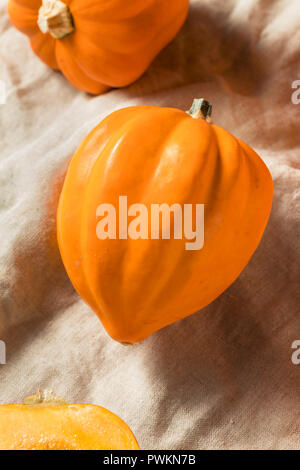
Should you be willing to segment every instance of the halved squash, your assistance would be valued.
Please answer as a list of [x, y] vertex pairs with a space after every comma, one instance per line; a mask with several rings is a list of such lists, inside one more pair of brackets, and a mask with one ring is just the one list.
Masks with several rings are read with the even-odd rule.
[[35, 396], [25, 399], [24, 404], [10, 404], [0, 405], [0, 450], [138, 450], [139, 446], [133, 434], [127, 424], [117, 416], [108, 410], [99, 406], [88, 404], [68, 404], [52, 392], [48, 391], [39, 391]]

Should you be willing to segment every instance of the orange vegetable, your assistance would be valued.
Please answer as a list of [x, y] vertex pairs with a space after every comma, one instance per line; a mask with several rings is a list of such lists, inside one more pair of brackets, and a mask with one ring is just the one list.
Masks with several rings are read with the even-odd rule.
[[[119, 342], [134, 343], [142, 340], [155, 331], [187, 316], [208, 305], [233, 283], [246, 265], [260, 242], [271, 210], [273, 185], [269, 171], [259, 156], [246, 144], [222, 128], [209, 122], [210, 105], [202, 100], [196, 100], [189, 114], [178, 109], [149, 106], [132, 107], [116, 111], [105, 119], [82, 141], [69, 166], [60, 199], [57, 218], [59, 247], [64, 264], [74, 287], [97, 314], [109, 334]], [[120, 237], [118, 216], [115, 239], [100, 239], [97, 232], [100, 216], [99, 205], [110, 204], [118, 211], [120, 196], [127, 196], [127, 205], [144, 204], [150, 215], [152, 204], [180, 204], [204, 204], [204, 245], [202, 249], [186, 249], [186, 239], [163, 239], [161, 225], [158, 239], [136, 239]], [[175, 233], [174, 219], [169, 219], [170, 232]], [[152, 219], [149, 214], [149, 228]]]
[[68, 405], [61, 399], [48, 391], [39, 391], [35, 396], [27, 398], [23, 404], [14, 404], [0, 405], [0, 450], [138, 450], [139, 447], [131, 431], [124, 421], [106, 409], [98, 406], [86, 404], [72, 404]]
[[110, 87], [123, 87], [133, 82], [141, 76], [154, 58], [175, 36], [181, 27], [187, 15], [189, 0], [101, 0], [8, 0], [8, 10], [11, 22], [14, 26], [29, 37], [32, 49], [44, 63], [55, 69], [59, 69], [76, 88], [95, 94], [103, 93]]

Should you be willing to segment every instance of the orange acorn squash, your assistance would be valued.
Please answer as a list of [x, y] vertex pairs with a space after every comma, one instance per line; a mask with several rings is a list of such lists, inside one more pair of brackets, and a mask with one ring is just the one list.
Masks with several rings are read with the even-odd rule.
[[29, 37], [32, 49], [44, 63], [55, 69], [59, 69], [72, 84], [79, 89], [94, 94], [99, 94], [111, 87], [123, 87], [133, 82], [141, 76], [154, 58], [175, 36], [181, 27], [187, 15], [188, 7], [188, 0], [100, 0], [8, 0], [8, 10], [11, 22], [14, 26]]
[[[187, 316], [206, 306], [222, 293], [238, 277], [259, 244], [270, 214], [273, 190], [272, 178], [264, 162], [249, 146], [222, 128], [209, 122], [210, 106], [205, 100], [195, 100], [189, 114], [178, 109], [149, 106], [140, 106], [119, 110], [106, 117], [82, 142], [70, 163], [60, 198], [57, 221], [60, 252], [68, 274], [76, 290], [97, 314], [109, 334], [119, 342], [134, 343], [142, 340], [155, 331]], [[166, 230], [172, 234], [166, 239], [161, 220], [158, 235], [150, 233], [152, 205], [177, 206], [204, 204], [204, 245], [199, 249], [187, 248], [187, 239], [175, 237], [178, 226], [171, 214]], [[120, 207], [120, 200], [126, 197], [127, 205], [141, 204], [147, 209], [148, 237], [136, 234], [139, 229], [124, 233], [124, 211]], [[112, 236], [98, 236], [99, 225], [104, 220], [103, 203], [116, 209], [116, 227]], [[137, 223], [127, 212], [127, 223]], [[130, 215], [138, 215], [137, 205]]]
[[61, 399], [48, 391], [39, 391], [35, 396], [26, 398], [23, 404], [14, 404], [0, 405], [0, 450], [138, 450], [139, 448], [135, 438], [126, 423], [117, 416], [104, 408], [95, 405], [83, 404], [67, 404]]

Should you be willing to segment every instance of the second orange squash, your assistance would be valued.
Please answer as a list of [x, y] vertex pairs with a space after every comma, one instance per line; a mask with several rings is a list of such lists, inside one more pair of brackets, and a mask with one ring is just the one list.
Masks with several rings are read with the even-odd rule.
[[[64, 264], [71, 280], [78, 292], [97, 314], [109, 334], [119, 342], [134, 343], [142, 340], [155, 331], [199, 310], [214, 300], [235, 280], [246, 265], [260, 242], [271, 210], [273, 187], [271, 176], [263, 161], [249, 146], [222, 128], [208, 122], [209, 106], [206, 101], [196, 100], [189, 114], [177, 109], [148, 106], [132, 107], [115, 112], [102, 121], [83, 141], [71, 161], [60, 198], [57, 221], [59, 246]], [[204, 247], [196, 250], [186, 250], [186, 239], [163, 239], [161, 230], [158, 238], [129, 237], [125, 234], [101, 240], [97, 235], [97, 228], [100, 218], [99, 205], [109, 204], [118, 210], [120, 198], [125, 196], [128, 205], [141, 204], [151, 212], [152, 204], [167, 205], [204, 204]], [[172, 234], [175, 229], [174, 222], [170, 217], [168, 228]], [[119, 233], [120, 220], [116, 218], [116, 234]]]

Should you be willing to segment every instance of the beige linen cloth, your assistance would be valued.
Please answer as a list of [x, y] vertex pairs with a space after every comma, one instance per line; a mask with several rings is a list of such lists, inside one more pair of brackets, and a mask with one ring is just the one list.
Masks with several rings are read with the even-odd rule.
[[[0, 78], [6, 85], [7, 96], [5, 104], [0, 105], [0, 337], [7, 345], [7, 364], [0, 366], [0, 402], [20, 402], [39, 388], [50, 388], [71, 402], [89, 402], [104, 406], [121, 416], [132, 428], [143, 449], [300, 449], [300, 367], [292, 363], [292, 343], [300, 337], [300, 106], [292, 103], [292, 83], [300, 77], [300, 0], [192, 0], [188, 20], [179, 35], [159, 56], [140, 80], [128, 88], [93, 97], [74, 89], [61, 74], [45, 67], [30, 50], [27, 38], [10, 26], [4, 0], [0, 0]], [[125, 106], [151, 104], [189, 109], [194, 97], [202, 96], [213, 102], [213, 120], [254, 147], [270, 168], [275, 186], [272, 214], [261, 244], [249, 264], [235, 283], [211, 305], [190, 317], [158, 332], [143, 342], [132, 347], [124, 347], [108, 337], [96, 316], [74, 291], [65, 273], [58, 251], [55, 229], [55, 217], [58, 198], [68, 161], [84, 135], [109, 113]]]

